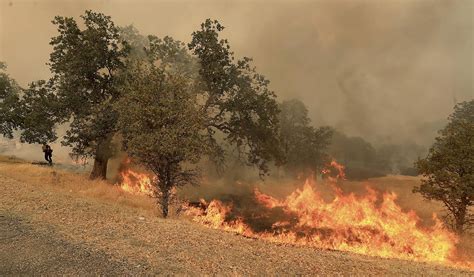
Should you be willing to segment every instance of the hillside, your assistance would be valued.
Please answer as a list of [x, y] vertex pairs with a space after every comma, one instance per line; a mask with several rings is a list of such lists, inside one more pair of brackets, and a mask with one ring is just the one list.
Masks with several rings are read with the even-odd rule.
[[247, 238], [218, 230], [209, 229], [184, 218], [174, 217], [165, 220], [159, 217], [152, 199], [129, 195], [117, 188], [102, 182], [90, 182], [84, 176], [4, 159], [0, 163], [0, 242], [0, 275], [62, 274], [71, 275], [83, 274], [104, 275], [181, 274], [217, 274], [260, 275], [264, 274], [305, 275], [430, 275], [437, 276], [460, 275], [473, 275], [468, 271], [431, 264], [370, 257], [343, 252], [276, 244]]

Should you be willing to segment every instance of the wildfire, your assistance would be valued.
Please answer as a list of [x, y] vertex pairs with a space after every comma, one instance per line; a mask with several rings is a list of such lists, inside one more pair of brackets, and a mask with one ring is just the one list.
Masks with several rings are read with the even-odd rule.
[[[321, 172], [323, 176], [327, 177], [329, 181], [334, 182], [335, 182], [339, 179], [342, 180], [346, 180], [345, 170], [344, 172], [345, 167], [334, 160], [332, 160], [328, 167], [324, 168]], [[329, 175], [331, 172], [331, 168], [335, 169], [337, 171], [337, 175], [334, 177], [333, 177]]]
[[120, 173], [122, 181], [119, 185], [125, 191], [134, 194], [142, 194], [152, 196], [156, 195], [156, 189], [153, 183], [154, 179], [149, 177], [147, 174], [141, 173], [136, 172], [130, 169], [126, 169]]
[[[275, 242], [346, 251], [374, 256], [396, 258], [419, 261], [434, 262], [453, 265], [455, 246], [458, 241], [457, 236], [446, 230], [440, 220], [433, 214], [435, 224], [428, 228], [420, 228], [420, 220], [414, 211], [404, 212], [396, 202], [396, 193], [384, 193], [380, 200], [375, 190], [367, 188], [367, 193], [363, 196], [357, 196], [353, 193], [345, 194], [333, 183], [333, 189], [335, 198], [331, 201], [324, 200], [318, 191], [315, 181], [307, 179], [302, 189], [298, 189], [282, 200], [276, 199], [257, 190], [254, 191], [254, 202], [261, 207], [258, 218], [248, 218], [244, 216], [231, 204], [226, 204], [218, 200], [214, 200], [209, 203], [203, 200], [197, 205], [188, 205], [185, 209], [187, 215], [192, 216], [193, 220], [212, 228], [234, 232], [246, 236]], [[336, 178], [327, 178], [332, 182], [344, 178], [343, 168], [334, 161], [332, 165], [340, 172]], [[255, 228], [255, 222], [269, 222], [273, 223], [263, 228]]]

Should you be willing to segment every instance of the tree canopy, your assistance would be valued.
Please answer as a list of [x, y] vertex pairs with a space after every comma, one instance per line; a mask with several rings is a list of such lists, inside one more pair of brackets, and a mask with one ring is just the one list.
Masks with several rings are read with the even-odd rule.
[[[188, 45], [191, 52], [180, 42], [168, 37], [162, 39], [155, 36], [149, 36], [144, 48], [145, 59], [131, 59], [127, 64], [127, 68], [119, 77], [122, 81], [120, 93], [121, 97], [114, 106], [119, 116], [118, 128], [123, 137], [124, 149], [139, 162], [155, 173], [164, 217], [168, 212], [169, 193], [172, 187], [196, 183], [197, 167], [185, 168], [207, 157], [220, 166], [225, 162], [227, 145], [235, 146], [248, 164], [257, 166], [262, 175], [268, 171], [268, 162], [280, 159], [278, 135], [279, 131], [278, 116], [279, 112], [274, 93], [267, 89], [268, 82], [249, 65], [250, 59], [233, 63], [233, 54], [227, 50], [231, 49], [226, 40], [218, 40], [218, 33], [223, 28], [218, 22], [207, 20], [200, 31], [193, 33], [193, 42]], [[139, 43], [140, 37], [135, 34], [133, 39]], [[211, 56], [216, 52], [225, 53], [221, 56]], [[215, 40], [207, 40], [208, 35]]]
[[265, 77], [257, 72], [255, 68], [251, 66], [251, 59], [247, 57], [236, 60], [227, 40], [219, 38], [219, 33], [225, 28], [218, 21], [207, 19], [201, 26], [200, 30], [193, 32], [191, 42], [187, 45], [191, 51], [197, 58], [199, 62], [199, 74], [201, 81], [203, 108], [207, 116], [206, 123], [206, 129], [213, 148], [214, 157], [217, 163], [224, 163], [225, 149], [218, 143], [215, 134], [220, 133], [229, 144], [235, 145], [248, 164], [257, 166], [262, 174], [268, 173], [268, 162], [273, 161], [277, 163], [281, 162], [283, 157], [279, 147], [279, 139], [278, 106], [275, 93], [268, 88], [269, 82]]
[[422, 194], [425, 198], [442, 201], [448, 212], [449, 217], [453, 222], [453, 226], [455, 230], [461, 233], [473, 223], [472, 212], [469, 208], [473, 205], [474, 197], [474, 177], [473, 173], [474, 165], [474, 100], [460, 103], [455, 106], [454, 111], [449, 117], [449, 121], [446, 127], [439, 131], [439, 135], [430, 149], [426, 158], [420, 159], [415, 163], [419, 171], [423, 176], [422, 184], [413, 190]]
[[196, 168], [186, 168], [186, 165], [197, 163], [208, 150], [206, 146], [207, 140], [202, 128], [205, 117], [197, 103], [197, 94], [189, 80], [178, 74], [168, 72], [158, 67], [142, 64], [135, 68], [123, 88], [127, 92], [116, 104], [119, 117], [118, 126], [123, 137], [124, 148], [129, 155], [156, 175], [155, 184], [159, 189], [159, 197], [164, 217], [168, 216], [168, 204], [172, 187], [188, 184], [197, 184], [198, 176]]
[[22, 96], [20, 102], [21, 112], [20, 110], [21, 120], [21, 132], [20, 139], [22, 142], [35, 143], [45, 143], [57, 140], [56, 128], [56, 124], [62, 121], [65, 115], [61, 105], [60, 104], [54, 90], [54, 83], [50, 81], [39, 80], [30, 84], [28, 88], [23, 90]]
[[13, 138], [13, 134], [14, 130], [18, 128], [20, 124], [21, 120], [19, 113], [20, 112], [19, 105], [19, 101], [21, 89], [16, 82], [16, 81], [9, 77], [9, 75], [5, 72], [6, 68], [6, 64], [0, 61], [0, 134], [8, 138]]
[[87, 10], [82, 17], [85, 28], [81, 29], [73, 18], [56, 16], [53, 22], [57, 27], [59, 34], [51, 39], [50, 43], [53, 47], [49, 63], [57, 93], [58, 100], [65, 114], [64, 121], [69, 122], [69, 128], [62, 144], [72, 147], [73, 155], [94, 158], [94, 168], [91, 174], [91, 178], [105, 178], [108, 160], [111, 156], [113, 149], [111, 142], [116, 130], [117, 114], [113, 108], [113, 103], [119, 98], [119, 94], [116, 75], [124, 68], [124, 59], [129, 51], [128, 44], [120, 38], [119, 30], [109, 16]]

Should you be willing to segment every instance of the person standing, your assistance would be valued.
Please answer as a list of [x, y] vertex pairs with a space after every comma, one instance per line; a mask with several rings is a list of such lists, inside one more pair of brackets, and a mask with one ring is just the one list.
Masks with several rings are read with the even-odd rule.
[[51, 147], [47, 144], [43, 144], [42, 149], [44, 153], [45, 160], [50, 164], [48, 165], [52, 165], [52, 153], [53, 151]]

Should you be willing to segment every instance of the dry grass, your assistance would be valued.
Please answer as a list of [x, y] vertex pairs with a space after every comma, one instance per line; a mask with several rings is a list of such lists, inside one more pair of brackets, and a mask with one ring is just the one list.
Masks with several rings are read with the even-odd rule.
[[[266, 247], [262, 251], [284, 252], [286, 256], [299, 261], [302, 255], [307, 255], [305, 261], [310, 262], [310, 257], [317, 258], [324, 253], [333, 263], [342, 258], [346, 262], [357, 265], [363, 260], [371, 263], [381, 263], [376, 267], [393, 273], [391, 261], [366, 257], [360, 258], [351, 254], [340, 254], [316, 252], [312, 249], [271, 246], [264, 242], [252, 242], [245, 239], [235, 239], [232, 235], [217, 231], [204, 229], [181, 219], [163, 220], [159, 218], [159, 210], [154, 200], [143, 196], [130, 195], [119, 188], [105, 181], [90, 181], [86, 175], [69, 172], [45, 166], [37, 166], [17, 159], [0, 156], [0, 176], [5, 176], [18, 181], [10, 184], [15, 185], [23, 184], [26, 186], [18, 191], [9, 189], [11, 196], [15, 199], [9, 199], [10, 195], [4, 195], [13, 206], [16, 198], [24, 201], [23, 206], [14, 205], [18, 211], [25, 212], [29, 209], [32, 217], [56, 226], [65, 234], [70, 234], [71, 238], [78, 241], [85, 240], [105, 251], [109, 251], [111, 255], [138, 256], [152, 264], [160, 263], [158, 257], [148, 257], [149, 251], [162, 251], [155, 248], [164, 242], [160, 237], [179, 236], [175, 233], [188, 232], [181, 239], [191, 238], [199, 239], [201, 233], [206, 235], [205, 243], [189, 241], [196, 249], [190, 251], [202, 251], [201, 247], [211, 247], [210, 253], [217, 251], [212, 244], [215, 240], [221, 240], [238, 248], [237, 252], [226, 247], [221, 254], [235, 256], [233, 262], [238, 261], [240, 253], [244, 251], [259, 252], [261, 247]], [[413, 209], [424, 219], [428, 220], [432, 212], [441, 210], [439, 203], [425, 201], [422, 197], [411, 192], [412, 188], [419, 183], [419, 179], [413, 177], [391, 176], [360, 182], [345, 182], [340, 186], [347, 192], [364, 193], [366, 184], [380, 191], [395, 191], [399, 196], [399, 204], [406, 210]], [[228, 193], [228, 186], [235, 192], [248, 190], [247, 186], [242, 184], [231, 186], [224, 184], [214, 187], [210, 183], [199, 188], [188, 188], [181, 192], [183, 197], [194, 197], [201, 194], [211, 196], [222, 187], [220, 193]], [[302, 184], [302, 181], [291, 181], [276, 183], [270, 180], [269, 182], [256, 184], [262, 191], [281, 197], [289, 193]], [[469, 258], [474, 256], [474, 241], [471, 236], [463, 236], [459, 250], [462, 256]], [[406, 274], [426, 272], [417, 270], [418, 264], [396, 261], [398, 270], [407, 266], [407, 271], [399, 271]], [[138, 215], [145, 216], [148, 227], [140, 230], [141, 234], [127, 233], [143, 223], [136, 219]], [[28, 207], [32, 205], [49, 206], [54, 202], [55, 212], [50, 207], [48, 213], [36, 215], [38, 207]], [[360, 274], [371, 272], [369, 267], [351, 272]], [[210, 263], [216, 266], [221, 262], [211, 257]], [[269, 255], [264, 262], [273, 264], [273, 258]], [[78, 202], [70, 209], [67, 205], [68, 201]], [[94, 221], [88, 222], [87, 218], [92, 211]], [[98, 245], [97, 234], [104, 237]], [[147, 247], [141, 247], [142, 241], [148, 241]], [[22, 197], [29, 198], [28, 191], [32, 194], [31, 199], [21, 199]], [[262, 268], [273, 268], [269, 264], [265, 264]], [[207, 258], [204, 254], [202, 263], [206, 263]], [[178, 242], [169, 242], [176, 248]], [[116, 239], [109, 238], [112, 231]], [[183, 245], [182, 251], [187, 251], [187, 246]], [[69, 223], [63, 226], [65, 217]], [[140, 246], [136, 248], [137, 241], [140, 241]], [[170, 247], [169, 253], [175, 253]], [[81, 228], [81, 223], [87, 227]], [[324, 266], [322, 260], [319, 266]], [[427, 270], [426, 264], [422, 267]], [[243, 273], [247, 271], [237, 271]]]
[[26, 163], [26, 161], [22, 159], [18, 158], [14, 156], [6, 156], [0, 155], [0, 163], [5, 164], [13, 164]]
[[[33, 165], [23, 160], [13, 157], [0, 156], [0, 174], [4, 175], [22, 182], [43, 186], [47, 186], [55, 189], [67, 191], [96, 199], [100, 199], [119, 204], [148, 211], [158, 215], [158, 208], [155, 200], [148, 197], [130, 194], [107, 181], [89, 179], [87, 174], [74, 173], [52, 167]], [[412, 189], [420, 184], [420, 177], [400, 176], [388, 176], [386, 177], [370, 179], [366, 181], [345, 181], [338, 186], [346, 193], [352, 192], [361, 195], [366, 193], [366, 187], [370, 187], [381, 193], [388, 192], [394, 192], [398, 195], [397, 202], [404, 211], [414, 210], [420, 218], [423, 225], [433, 225], [432, 213], [442, 214], [443, 210], [442, 203], [435, 201], [427, 201], [419, 194], [413, 194]], [[279, 198], [283, 198], [288, 195], [303, 184], [305, 180], [270, 180], [266, 182], [257, 182], [253, 184], [236, 183], [231, 185], [222, 181], [209, 181], [199, 187], [186, 187], [179, 192], [179, 198], [196, 200], [201, 197], [210, 200], [224, 194], [244, 194], [252, 191], [254, 186], [259, 188], [263, 192]], [[320, 182], [318, 185], [318, 189], [326, 199], [331, 200], [333, 195], [330, 186]], [[464, 235], [463, 240], [474, 251], [474, 239], [468, 235]]]
[[38, 187], [47, 187], [55, 190], [66, 191], [73, 194], [79, 194], [86, 197], [103, 200], [112, 203], [139, 209], [154, 214], [158, 214], [157, 208], [154, 200], [148, 197], [136, 195], [132, 195], [124, 191], [117, 186], [102, 180], [90, 180], [86, 174], [73, 173], [63, 170], [53, 168], [55, 167], [33, 165], [24, 161], [18, 159], [0, 156], [0, 174], [25, 183], [32, 184]]

